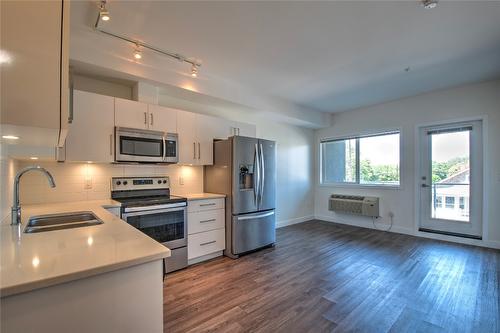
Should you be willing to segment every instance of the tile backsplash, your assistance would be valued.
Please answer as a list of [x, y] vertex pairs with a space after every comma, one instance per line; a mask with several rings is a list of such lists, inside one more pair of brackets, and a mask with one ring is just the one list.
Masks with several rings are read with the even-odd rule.
[[203, 167], [199, 166], [159, 165], [140, 165], [106, 164], [68, 163], [19, 161], [19, 169], [31, 165], [39, 165], [47, 169], [54, 177], [56, 184], [56, 188], [50, 188], [46, 178], [43, 174], [35, 172], [26, 173], [22, 178], [20, 186], [21, 204], [32, 204], [104, 199], [110, 198], [110, 177], [145, 176], [169, 176], [171, 184], [171, 194], [177, 194], [198, 193], [203, 192]]

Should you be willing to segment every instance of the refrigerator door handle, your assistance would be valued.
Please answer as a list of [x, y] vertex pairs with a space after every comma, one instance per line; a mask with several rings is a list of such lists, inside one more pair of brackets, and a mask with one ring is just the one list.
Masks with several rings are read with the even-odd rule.
[[255, 215], [245, 216], [237, 217], [237, 220], [241, 221], [242, 220], [257, 219], [266, 217], [274, 215], [276, 213], [273, 211], [259, 215]]
[[259, 193], [260, 191], [260, 205], [262, 205], [263, 198], [264, 192], [265, 171], [264, 155], [263, 146], [261, 142], [260, 147], [260, 166], [262, 175], [261, 173], [261, 176], [259, 171], [259, 175], [260, 187]]
[[253, 180], [254, 200], [255, 204], [258, 205], [259, 192], [258, 192], [260, 184], [260, 172], [258, 148], [257, 144], [255, 144], [254, 165], [253, 176], [254, 174]]

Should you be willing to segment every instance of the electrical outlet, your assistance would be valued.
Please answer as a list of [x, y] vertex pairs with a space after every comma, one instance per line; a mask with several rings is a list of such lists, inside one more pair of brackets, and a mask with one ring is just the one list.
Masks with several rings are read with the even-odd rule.
[[179, 179], [179, 185], [184, 185], [184, 177], [180, 176]]
[[92, 189], [92, 178], [88, 177], [90, 178], [86, 178], [84, 184], [84, 189]]

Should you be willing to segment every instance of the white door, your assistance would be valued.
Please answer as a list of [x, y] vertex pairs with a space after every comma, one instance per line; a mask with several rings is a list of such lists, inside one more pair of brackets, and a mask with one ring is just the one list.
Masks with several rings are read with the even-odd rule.
[[113, 150], [114, 146], [114, 98], [107, 96], [80, 91], [75, 90], [73, 96], [73, 120], [66, 141], [66, 161], [73, 161], [114, 162]]
[[156, 105], [148, 105], [149, 117], [149, 129], [159, 131], [170, 133], [177, 133], [177, 110], [169, 108]]
[[194, 113], [183, 111], [177, 111], [177, 129], [178, 137], [179, 159], [179, 163], [184, 164], [198, 164], [197, 144], [196, 129], [196, 114]]
[[116, 126], [121, 127], [133, 128], [140, 129], [147, 129], [149, 125], [148, 112], [148, 104], [142, 103], [135, 101], [118, 98], [115, 98], [115, 122]]
[[474, 238], [481, 238], [482, 232], [482, 200], [483, 186], [482, 121], [473, 121], [420, 128], [420, 230]]

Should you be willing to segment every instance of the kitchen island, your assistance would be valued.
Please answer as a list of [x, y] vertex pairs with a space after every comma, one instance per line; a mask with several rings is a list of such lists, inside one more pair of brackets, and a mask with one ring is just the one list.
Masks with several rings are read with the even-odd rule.
[[[23, 206], [21, 226], [11, 226], [9, 217], [0, 224], [0, 272], [1, 332], [136, 332], [140, 331], [163, 332], [163, 258], [170, 256], [170, 250], [137, 230], [105, 209], [119, 207], [119, 203], [112, 200], [78, 202]], [[23, 231], [30, 216], [73, 212], [90, 211], [102, 220], [103, 224], [70, 229], [27, 234]]]

